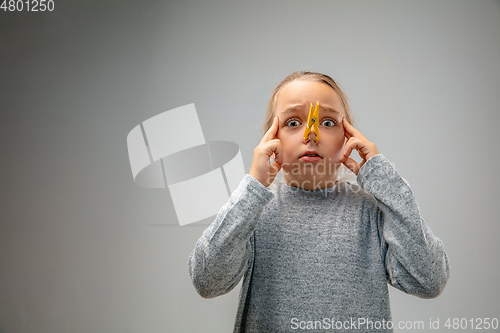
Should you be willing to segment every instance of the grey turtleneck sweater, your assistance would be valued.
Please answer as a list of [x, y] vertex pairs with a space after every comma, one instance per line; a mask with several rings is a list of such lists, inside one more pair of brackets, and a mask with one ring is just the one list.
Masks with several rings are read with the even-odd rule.
[[423, 298], [435, 298], [441, 293], [449, 277], [449, 262], [441, 240], [433, 234], [420, 214], [417, 202], [408, 183], [381, 153], [369, 159], [362, 167], [357, 176], [357, 183], [340, 182], [331, 188], [311, 191], [287, 185], [284, 181], [276, 181], [267, 188], [248, 173], [218, 213], [214, 221], [202, 234], [189, 258], [188, 265], [193, 284], [203, 298], [212, 298], [228, 293], [243, 279], [236, 318], [234, 332], [258, 332], [335, 331], [392, 332], [388, 287], [388, 283], [401, 291]]

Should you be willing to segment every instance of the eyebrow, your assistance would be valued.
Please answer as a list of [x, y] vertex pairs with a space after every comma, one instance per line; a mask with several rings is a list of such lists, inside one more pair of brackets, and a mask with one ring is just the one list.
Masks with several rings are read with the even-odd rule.
[[[283, 116], [286, 112], [287, 113], [295, 111], [300, 110], [305, 106], [301, 104], [299, 104], [288, 108], [288, 109], [283, 112], [282, 113]], [[332, 112], [338, 115], [341, 115], [340, 112], [332, 108], [325, 106], [319, 105], [319, 108], [324, 110], [327, 111]]]

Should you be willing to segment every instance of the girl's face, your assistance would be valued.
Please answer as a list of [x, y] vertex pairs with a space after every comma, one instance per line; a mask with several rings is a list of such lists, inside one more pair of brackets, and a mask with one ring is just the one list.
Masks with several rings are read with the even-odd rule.
[[[311, 190], [333, 186], [337, 175], [337, 170], [340, 165], [339, 160], [346, 139], [341, 117], [345, 117], [345, 111], [338, 95], [331, 87], [324, 83], [311, 81], [293, 81], [285, 86], [277, 95], [275, 116], [279, 116], [279, 129], [276, 137], [281, 141], [283, 152], [283, 163], [282, 167], [284, 178], [287, 184]], [[312, 130], [309, 135], [309, 140], [303, 140], [311, 102], [315, 108], [317, 101], [319, 105], [319, 142], [314, 142], [315, 135]], [[315, 152], [319, 157], [307, 157], [303, 155], [307, 152]]]

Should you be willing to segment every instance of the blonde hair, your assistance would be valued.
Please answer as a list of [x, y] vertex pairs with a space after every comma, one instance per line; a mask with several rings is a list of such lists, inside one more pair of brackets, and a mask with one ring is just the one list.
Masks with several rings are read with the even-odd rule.
[[[336, 92], [340, 99], [345, 112], [345, 118], [350, 124], [354, 126], [354, 121], [351, 109], [348, 102], [348, 97], [335, 81], [328, 75], [321, 73], [309, 71], [296, 71], [289, 75], [276, 86], [270, 98], [263, 127], [263, 135], [267, 132], [272, 125], [274, 119], [276, 108], [276, 102], [279, 92], [288, 84], [294, 81], [307, 81], [320, 82], [328, 85]], [[340, 171], [335, 182], [337, 184], [344, 181], [349, 182], [355, 182], [355, 174], [350, 171], [346, 166], [342, 164], [343, 170], [338, 170]]]
[[347, 96], [335, 81], [328, 75], [316, 72], [306, 71], [296, 71], [288, 76], [276, 86], [270, 98], [263, 127], [263, 134], [265, 134], [272, 125], [276, 109], [276, 102], [279, 92], [288, 84], [294, 81], [307, 81], [320, 82], [328, 85], [336, 92], [340, 99], [345, 112], [346, 119], [350, 124], [354, 126], [352, 115]]

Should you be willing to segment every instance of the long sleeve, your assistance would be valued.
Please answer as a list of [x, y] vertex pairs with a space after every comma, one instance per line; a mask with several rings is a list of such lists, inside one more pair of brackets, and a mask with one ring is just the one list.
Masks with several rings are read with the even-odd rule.
[[258, 223], [261, 211], [272, 198], [274, 194], [257, 180], [247, 173], [235, 191], [231, 195], [227, 203], [222, 206], [213, 222], [203, 233], [196, 243], [195, 247], [189, 257], [188, 264], [189, 272], [193, 283], [198, 293], [205, 298], [213, 298], [229, 292], [238, 284], [244, 274], [246, 269], [253, 259], [253, 249], [251, 241], [251, 237]]
[[433, 234], [420, 214], [417, 202], [411, 190], [408, 182], [402, 178], [393, 166], [381, 153], [369, 159], [360, 170], [357, 176], [357, 181], [363, 189], [374, 196], [377, 202], [375, 217], [377, 221], [381, 243], [381, 253], [386, 266], [388, 282], [396, 288], [406, 293], [423, 298], [433, 298], [438, 296], [443, 290], [449, 278], [450, 271], [448, 257], [444, 249], [443, 242]]

